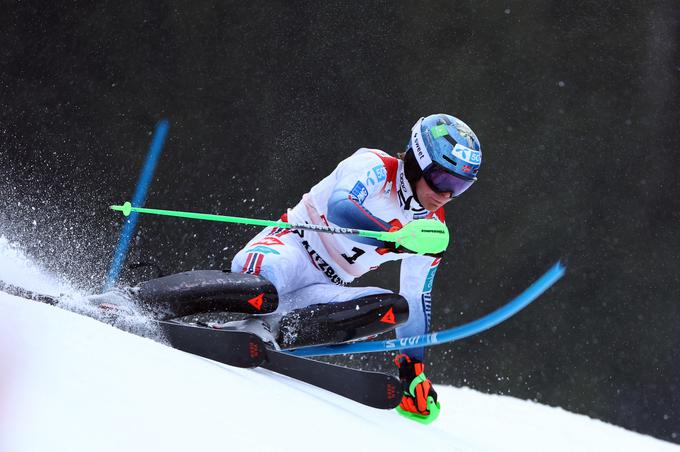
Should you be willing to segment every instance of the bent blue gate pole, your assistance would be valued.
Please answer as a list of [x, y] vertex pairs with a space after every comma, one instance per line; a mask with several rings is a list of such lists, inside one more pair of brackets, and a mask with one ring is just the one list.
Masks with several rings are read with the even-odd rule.
[[[143, 207], [146, 198], [146, 194], [154, 173], [156, 165], [160, 156], [169, 127], [168, 121], [164, 119], [157, 124], [155, 130], [145, 163], [140, 173], [140, 177], [135, 190], [131, 204], [135, 207]], [[130, 216], [126, 218], [125, 224], [120, 236], [111, 266], [108, 273], [106, 282], [103, 291], [111, 289], [116, 282], [125, 259], [131, 238], [134, 232], [136, 226], [138, 214], [134, 211]]]
[[493, 312], [476, 320], [460, 326], [434, 333], [392, 340], [361, 342], [348, 344], [324, 346], [313, 346], [290, 351], [289, 353], [299, 356], [325, 356], [345, 354], [379, 352], [425, 347], [455, 341], [482, 332], [495, 326], [517, 313], [536, 299], [562, 277], [565, 272], [565, 267], [558, 261], [542, 276], [523, 292], [505, 305]]

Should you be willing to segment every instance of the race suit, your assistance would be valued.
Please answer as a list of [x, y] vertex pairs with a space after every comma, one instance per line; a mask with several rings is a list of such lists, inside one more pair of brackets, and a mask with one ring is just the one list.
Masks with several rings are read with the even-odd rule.
[[[314, 304], [340, 302], [389, 291], [378, 287], [345, 287], [347, 283], [388, 261], [401, 260], [400, 293], [409, 303], [409, 320], [396, 329], [397, 338], [425, 334], [429, 331], [433, 282], [440, 258], [390, 251], [379, 240], [350, 235], [330, 234], [278, 228], [267, 228], [251, 240], [232, 260], [232, 271], [263, 275], [276, 287], [279, 295], [279, 314]], [[443, 209], [433, 212], [426, 211], [416, 200], [404, 173], [403, 161], [378, 150], [362, 148], [339, 164], [333, 172], [313, 187], [283, 219], [291, 223], [305, 223], [371, 230], [388, 230], [395, 225], [404, 225], [415, 219], [434, 218], [444, 221]], [[408, 354], [423, 360], [423, 349], [413, 349]]]

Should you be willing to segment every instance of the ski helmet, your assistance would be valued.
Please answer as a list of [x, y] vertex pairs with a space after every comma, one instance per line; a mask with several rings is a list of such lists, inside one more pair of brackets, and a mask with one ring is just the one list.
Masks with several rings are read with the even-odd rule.
[[413, 126], [410, 140], [406, 149], [412, 151], [425, 180], [434, 191], [441, 192], [450, 192], [453, 198], [458, 196], [466, 190], [476, 181], [482, 158], [481, 146], [477, 137], [470, 127], [458, 118], [445, 114], [435, 114], [421, 119]]

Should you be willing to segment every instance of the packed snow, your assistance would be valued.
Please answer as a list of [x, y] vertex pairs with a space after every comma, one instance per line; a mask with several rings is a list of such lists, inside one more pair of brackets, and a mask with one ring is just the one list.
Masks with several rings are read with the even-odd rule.
[[[495, 451], [580, 451], [613, 451], [680, 452], [680, 447], [557, 408], [503, 396], [482, 394], [471, 389], [437, 385], [443, 411], [437, 421], [427, 427], [402, 418], [395, 412], [369, 408], [317, 388], [262, 369], [249, 370], [230, 367], [169, 348], [154, 341], [127, 333], [86, 316], [0, 293], [0, 452], [185, 451], [194, 450], [302, 451], [424, 450], [480, 452]], [[0, 238], [0, 280], [53, 294], [73, 289], [36, 267], [5, 239]]]

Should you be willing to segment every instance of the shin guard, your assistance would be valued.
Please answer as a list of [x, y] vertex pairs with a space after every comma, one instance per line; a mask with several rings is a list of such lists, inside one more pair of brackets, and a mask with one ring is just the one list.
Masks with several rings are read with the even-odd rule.
[[160, 319], [165, 319], [212, 312], [234, 312], [250, 314], [262, 314], [274, 312], [278, 305], [278, 295], [275, 287], [263, 277], [247, 274], [225, 272], [217, 270], [196, 270], [166, 276], [141, 283], [133, 295], [144, 303], [158, 315]]
[[398, 294], [390, 293], [379, 294], [366, 296], [350, 301], [322, 304], [316, 304], [289, 312], [281, 318], [278, 327], [278, 342], [282, 348], [295, 348], [307, 346], [340, 343], [364, 338], [391, 330], [408, 319], [408, 303], [404, 297]]

